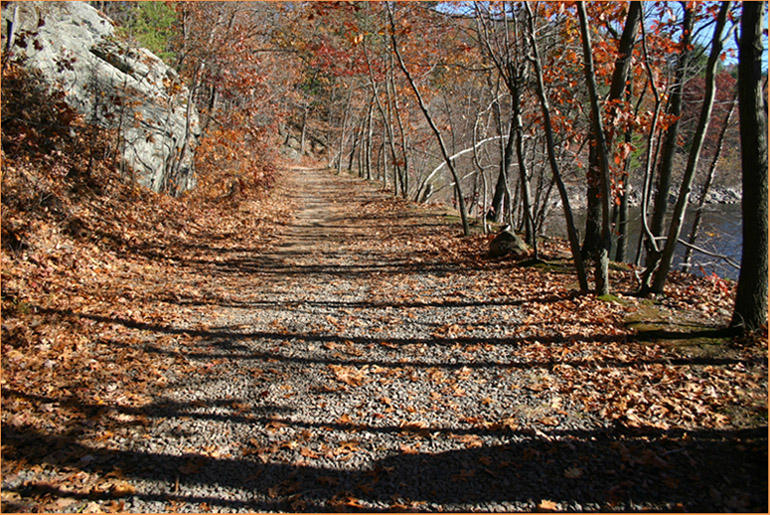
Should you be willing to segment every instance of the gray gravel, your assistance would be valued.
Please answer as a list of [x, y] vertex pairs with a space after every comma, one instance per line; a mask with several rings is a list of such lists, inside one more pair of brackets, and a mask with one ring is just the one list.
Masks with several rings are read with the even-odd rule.
[[[176, 355], [189, 372], [173, 374], [149, 407], [142, 408], [147, 424], [111, 441], [110, 455], [137, 491], [122, 506], [128, 512], [223, 512], [416, 511], [507, 512], [546, 509], [569, 511], [724, 511], [766, 505], [766, 472], [749, 489], [736, 471], [755, 457], [751, 445], [736, 446], [728, 435], [703, 430], [684, 438], [675, 432], [630, 433], [608, 424], [569, 396], [559, 375], [549, 365], [526, 360], [515, 324], [529, 314], [524, 306], [496, 292], [492, 270], [463, 270], [432, 255], [403, 254], [413, 220], [406, 214], [380, 217], [366, 206], [381, 195], [366, 187], [351, 190], [350, 180], [313, 172], [301, 172], [303, 191], [296, 194], [301, 207], [279, 242], [265, 255], [244, 255], [212, 272], [225, 284], [240, 284], [207, 313], [192, 316], [182, 328], [195, 334], [195, 345], [147, 344], [147, 352]], [[428, 233], [447, 229], [429, 226], [413, 230]]]

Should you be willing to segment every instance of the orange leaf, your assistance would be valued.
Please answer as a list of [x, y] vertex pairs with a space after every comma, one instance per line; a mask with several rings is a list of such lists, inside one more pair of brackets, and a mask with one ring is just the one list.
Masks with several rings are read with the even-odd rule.
[[541, 500], [537, 507], [537, 511], [542, 512], [552, 512], [557, 511], [558, 505], [556, 502], [548, 500]]

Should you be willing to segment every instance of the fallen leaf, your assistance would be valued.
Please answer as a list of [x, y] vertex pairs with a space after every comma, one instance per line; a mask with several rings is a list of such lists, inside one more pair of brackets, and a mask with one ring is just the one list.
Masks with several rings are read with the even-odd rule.
[[578, 467], [571, 467], [564, 470], [564, 477], [572, 479], [575, 479], [581, 477], [583, 473], [582, 469]]
[[541, 500], [537, 506], [537, 511], [542, 512], [553, 512], [558, 510], [558, 503], [548, 500]]
[[355, 367], [351, 367], [340, 365], [329, 365], [329, 367], [333, 372], [336, 379], [341, 382], [350, 386], [360, 386], [365, 382], [368, 371], [368, 366], [365, 366], [359, 369]]
[[559, 423], [557, 419], [555, 417], [551, 416], [547, 416], [540, 419], [539, 422], [544, 425], [551, 426], [557, 426]]
[[132, 485], [125, 481], [114, 481], [110, 488], [109, 492], [112, 497], [123, 497], [132, 495], [136, 493], [136, 488]]

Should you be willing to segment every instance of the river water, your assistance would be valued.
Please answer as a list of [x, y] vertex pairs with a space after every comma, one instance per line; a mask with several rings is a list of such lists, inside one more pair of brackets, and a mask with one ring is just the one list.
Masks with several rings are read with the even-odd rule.
[[[699, 235], [695, 245], [715, 254], [727, 256], [736, 264], [740, 264], [742, 245], [742, 227], [741, 204], [710, 204], [705, 206], [699, 229]], [[724, 260], [693, 251], [690, 272], [699, 275], [710, 275], [714, 273], [720, 277], [737, 280], [739, 271]], [[631, 206], [629, 216], [629, 229], [631, 236], [628, 247], [629, 262], [635, 260], [638, 238], [642, 229], [640, 208]], [[567, 237], [561, 208], [556, 208], [549, 217], [546, 232], [549, 236]], [[681, 238], [687, 242], [696, 207], [692, 206], [688, 210]], [[681, 270], [685, 247], [679, 244], [675, 253], [672, 270]], [[585, 212], [578, 211], [575, 215], [578, 229], [582, 236], [584, 232]]]

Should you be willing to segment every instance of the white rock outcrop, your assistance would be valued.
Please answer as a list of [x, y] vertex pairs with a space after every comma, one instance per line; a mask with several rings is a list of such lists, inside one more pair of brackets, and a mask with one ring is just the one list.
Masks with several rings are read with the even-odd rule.
[[11, 58], [20, 58], [26, 67], [37, 71], [50, 87], [65, 92], [67, 103], [85, 116], [86, 120], [106, 128], [118, 129], [118, 143], [126, 173], [143, 185], [155, 191], [178, 194], [195, 186], [193, 156], [200, 130], [197, 112], [194, 105], [188, 105], [189, 93], [175, 71], [146, 49], [132, 47], [117, 37], [112, 21], [85, 2], [5, 2], [2, 7], [3, 50], [8, 49]]

